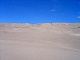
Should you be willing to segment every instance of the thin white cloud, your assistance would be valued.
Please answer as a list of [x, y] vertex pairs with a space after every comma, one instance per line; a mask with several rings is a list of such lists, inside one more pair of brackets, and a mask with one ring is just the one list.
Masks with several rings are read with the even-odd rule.
[[77, 17], [80, 18], [80, 16]]
[[49, 10], [53, 12], [56, 10], [52, 9], [53, 10]]

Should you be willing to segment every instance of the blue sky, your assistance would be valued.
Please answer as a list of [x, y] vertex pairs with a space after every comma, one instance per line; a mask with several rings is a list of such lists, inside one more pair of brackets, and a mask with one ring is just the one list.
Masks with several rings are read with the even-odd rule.
[[55, 23], [60, 22], [73, 23], [80, 22], [80, 0], [0, 0], [0, 22], [3, 23], [29, 23], [33, 24], [38, 23], [48, 23], [57, 22]]

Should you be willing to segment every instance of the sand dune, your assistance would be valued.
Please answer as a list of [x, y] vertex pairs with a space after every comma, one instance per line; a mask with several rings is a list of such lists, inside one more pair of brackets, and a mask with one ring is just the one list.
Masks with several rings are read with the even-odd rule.
[[46, 23], [44, 24], [32, 24], [34, 25], [28, 24], [0, 24], [0, 60], [80, 60], [80, 24], [78, 23], [74, 24], [66, 23]]

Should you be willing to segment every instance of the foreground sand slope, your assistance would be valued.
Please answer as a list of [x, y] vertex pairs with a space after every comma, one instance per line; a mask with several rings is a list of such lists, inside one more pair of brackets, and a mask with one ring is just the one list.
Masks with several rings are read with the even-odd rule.
[[37, 24], [33, 25], [27, 24], [0, 24], [0, 60], [80, 60], [80, 25], [79, 23], [73, 24], [66, 23], [62, 24], [58, 23], [52, 24], [54, 23], [46, 23], [44, 24]]

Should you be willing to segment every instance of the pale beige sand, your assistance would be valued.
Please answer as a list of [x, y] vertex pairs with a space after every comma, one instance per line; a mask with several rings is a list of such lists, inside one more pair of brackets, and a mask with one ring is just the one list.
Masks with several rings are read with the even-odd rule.
[[33, 25], [29, 24], [0, 24], [0, 60], [80, 60], [80, 24], [78, 23], [74, 24], [64, 23], [65, 24], [56, 23], [52, 24], [54, 23], [49, 24], [51, 23], [46, 23], [44, 24], [37, 24]]

